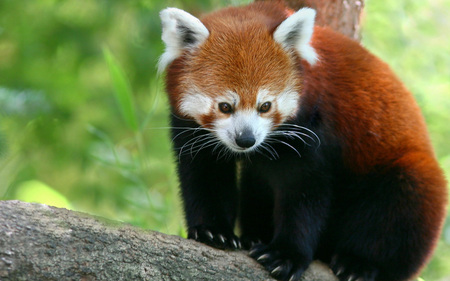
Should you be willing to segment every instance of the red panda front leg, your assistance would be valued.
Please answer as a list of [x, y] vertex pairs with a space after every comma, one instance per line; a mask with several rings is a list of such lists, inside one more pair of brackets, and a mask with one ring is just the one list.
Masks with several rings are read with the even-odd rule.
[[[314, 176], [305, 167], [303, 175], [311, 174], [306, 177], [298, 176], [293, 176], [278, 183], [274, 189], [275, 195], [274, 222], [275, 228], [273, 240], [267, 245], [261, 244], [256, 245], [250, 250], [250, 255], [265, 267], [271, 274], [271, 275], [279, 280], [287, 280], [291, 281], [300, 280], [303, 273], [312, 261], [319, 242], [321, 232], [324, 228], [329, 209], [331, 193], [329, 186], [320, 175]], [[295, 175], [293, 172], [288, 174]]]
[[268, 184], [261, 176], [258, 171], [251, 166], [244, 162], [240, 170], [240, 209], [239, 220], [241, 233], [241, 237], [240, 237], [243, 248], [248, 250], [256, 244], [261, 243], [267, 244], [272, 240], [274, 227], [273, 220], [274, 197], [272, 188]]
[[234, 160], [219, 159], [209, 146], [193, 153], [189, 152], [189, 145], [196, 139], [195, 147], [201, 146], [203, 141], [209, 141], [208, 134], [200, 129], [194, 133], [189, 129], [189, 125], [173, 117], [172, 124], [174, 128], [172, 132], [174, 143], [174, 150], [176, 154], [178, 173], [180, 182], [186, 220], [188, 228], [188, 238], [222, 249], [236, 249], [241, 247], [238, 237], [234, 234], [233, 230], [237, 212], [236, 164]]

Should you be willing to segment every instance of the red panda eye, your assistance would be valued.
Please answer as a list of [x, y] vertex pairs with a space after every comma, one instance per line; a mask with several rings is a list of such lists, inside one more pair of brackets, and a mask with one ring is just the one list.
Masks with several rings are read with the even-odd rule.
[[271, 102], [266, 102], [262, 104], [259, 109], [259, 112], [264, 113], [268, 112], [270, 110], [271, 106]]
[[228, 103], [222, 102], [224, 103], [219, 103], [219, 108], [222, 113], [228, 114], [232, 113], [232, 106]]

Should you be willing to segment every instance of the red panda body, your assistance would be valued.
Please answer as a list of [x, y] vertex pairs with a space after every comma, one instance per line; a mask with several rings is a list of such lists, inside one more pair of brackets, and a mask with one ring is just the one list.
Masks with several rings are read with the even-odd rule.
[[[298, 280], [313, 259], [320, 259], [328, 263], [340, 280], [376, 280], [383, 281], [408, 280], [417, 274], [430, 257], [440, 233], [446, 212], [446, 182], [434, 156], [423, 117], [411, 94], [392, 72], [388, 66], [355, 42], [326, 28], [313, 27], [314, 10], [303, 9], [292, 15], [281, 3], [261, 2], [244, 7], [234, 7], [218, 11], [199, 20], [183, 11], [171, 8], [161, 13], [166, 51], [160, 62], [160, 68], [167, 69], [167, 86], [172, 112], [172, 133], [188, 229], [188, 237], [219, 248], [250, 248], [250, 255], [263, 265], [279, 280]], [[236, 218], [239, 218], [241, 237], [236, 237], [233, 230]]]

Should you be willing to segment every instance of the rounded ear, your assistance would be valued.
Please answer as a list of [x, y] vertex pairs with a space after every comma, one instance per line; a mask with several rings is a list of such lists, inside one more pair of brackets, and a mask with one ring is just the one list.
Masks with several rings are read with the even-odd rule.
[[275, 41], [282, 45], [285, 50], [296, 50], [302, 58], [306, 60], [310, 65], [314, 65], [318, 59], [317, 53], [309, 43], [313, 34], [316, 11], [310, 8], [302, 8], [282, 22], [275, 31], [273, 35]]
[[165, 51], [160, 58], [158, 66], [158, 71], [159, 73], [164, 71], [170, 63], [181, 55], [183, 51], [195, 48], [202, 44], [209, 36], [209, 32], [200, 20], [185, 11], [175, 8], [168, 8], [161, 11], [160, 15], [162, 26], [162, 39], [166, 46]]

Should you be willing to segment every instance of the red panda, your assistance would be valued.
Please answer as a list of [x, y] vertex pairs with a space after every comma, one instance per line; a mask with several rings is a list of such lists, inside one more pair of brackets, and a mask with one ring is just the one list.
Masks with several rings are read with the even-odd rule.
[[[387, 65], [354, 41], [327, 28], [314, 26], [315, 11], [307, 7], [293, 13], [279, 1], [253, 3], [247, 6], [225, 8], [199, 19], [179, 9], [169, 8], [161, 11], [162, 35], [166, 48], [159, 62], [159, 72], [166, 71], [166, 86], [172, 113], [172, 137], [184, 206], [189, 238], [223, 249], [244, 248], [278, 280], [298, 280], [313, 259], [318, 259], [327, 263], [340, 280], [370, 280], [389, 281], [408, 280], [419, 273], [430, 257], [440, 234], [446, 211], [446, 182], [434, 155], [422, 115], [412, 96]], [[234, 234], [235, 220], [239, 220], [240, 238]]]

